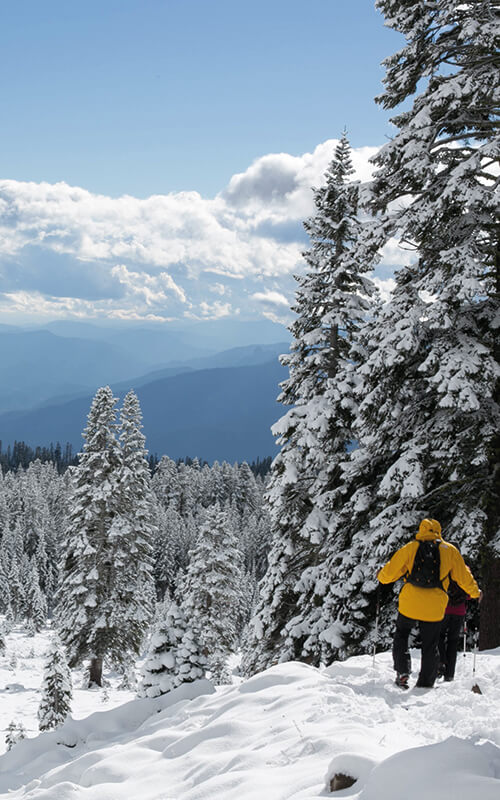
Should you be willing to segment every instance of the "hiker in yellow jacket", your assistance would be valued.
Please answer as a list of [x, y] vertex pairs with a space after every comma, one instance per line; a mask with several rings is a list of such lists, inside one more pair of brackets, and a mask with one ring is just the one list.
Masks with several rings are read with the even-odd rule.
[[[405, 582], [399, 594], [398, 614], [393, 645], [394, 668], [397, 672], [396, 685], [407, 689], [411, 665], [408, 643], [409, 635], [414, 623], [418, 620], [422, 645], [421, 667], [417, 682], [417, 687], [433, 687], [439, 663], [438, 644], [441, 625], [448, 600], [447, 590], [450, 577], [472, 598], [481, 600], [481, 593], [476, 582], [457, 548], [441, 539], [441, 525], [434, 519], [425, 519], [421, 522], [416, 538], [399, 549], [385, 566], [378, 573], [378, 579], [382, 584], [392, 583], [404, 576]], [[423, 577], [425, 570], [421, 565], [422, 558], [416, 559], [420, 544], [425, 542], [436, 542], [436, 546], [428, 549], [427, 569], [436, 569], [435, 580], [422, 578], [423, 582], [419, 583], [416, 573], [412, 584], [412, 571], [414, 567]]]

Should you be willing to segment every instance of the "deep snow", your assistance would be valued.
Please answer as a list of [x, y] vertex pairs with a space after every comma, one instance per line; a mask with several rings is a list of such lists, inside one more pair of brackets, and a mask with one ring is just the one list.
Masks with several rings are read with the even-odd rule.
[[[370, 656], [360, 656], [321, 670], [295, 662], [279, 665], [236, 685], [214, 689], [208, 680], [186, 685], [158, 699], [132, 699], [132, 693], [114, 688], [119, 676], [110, 676], [109, 699], [102, 703], [103, 691], [75, 690], [74, 717], [57, 731], [36, 735], [36, 710], [47, 637], [41, 634], [32, 640], [16, 630], [7, 637], [8, 651], [0, 660], [0, 728], [5, 731], [10, 720], [24, 723], [31, 738], [21, 741], [0, 758], [0, 797], [54, 800], [267, 800], [312, 800], [329, 796], [365, 800], [496, 800], [500, 795], [500, 650], [477, 655], [475, 679], [472, 675], [473, 655], [459, 656], [456, 681], [430, 690], [413, 689], [404, 693], [393, 685], [390, 653], [378, 655], [374, 668]], [[326, 786], [334, 772], [348, 772], [359, 780], [350, 788], [330, 794]], [[9, 667], [14, 649], [18, 653], [15, 672]], [[472, 683], [477, 682], [484, 694], [472, 693]], [[414, 664], [418, 669], [418, 653], [414, 652]]]

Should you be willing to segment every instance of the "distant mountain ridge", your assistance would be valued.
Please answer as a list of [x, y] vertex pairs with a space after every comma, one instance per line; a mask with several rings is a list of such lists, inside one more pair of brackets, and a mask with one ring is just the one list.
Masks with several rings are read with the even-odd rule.
[[[279, 393], [279, 383], [289, 374], [276, 357], [264, 364], [196, 370], [154, 380], [136, 388], [141, 405], [147, 446], [150, 452], [171, 457], [197, 456], [204, 460], [250, 461], [278, 452], [269, 427], [283, 414], [283, 408], [276, 400]], [[77, 452], [82, 446], [81, 434], [85, 426], [92, 396], [88, 395], [63, 403], [23, 412], [11, 412], [0, 415], [0, 438], [4, 447], [15, 440], [22, 440], [31, 445], [54, 442], [71, 443]], [[122, 398], [126, 389], [119, 391]]]
[[[250, 320], [221, 318], [214, 320], [179, 320], [168, 323], [137, 323], [133, 325], [119, 322], [99, 324], [78, 321], [62, 320], [52, 322], [40, 327], [50, 331], [61, 337], [95, 338], [113, 343], [118, 339], [122, 342], [126, 341], [139, 342], [142, 347], [147, 337], [149, 345], [154, 341], [159, 342], [164, 349], [170, 340], [181, 342], [183, 346], [207, 350], [214, 352], [228, 349], [228, 345], [235, 347], [253, 344], [266, 344], [291, 338], [285, 326], [266, 319]], [[184, 357], [195, 357], [191, 354]]]
[[56, 393], [71, 393], [88, 391], [91, 386], [105, 382], [113, 382], [124, 379], [129, 375], [143, 370], [143, 363], [110, 344], [103, 342], [59, 337], [45, 330], [31, 332], [27, 331], [11, 332], [0, 331], [0, 410], [24, 407], [35, 407]]
[[[12, 410], [30, 409], [94, 392], [100, 385], [131, 381], [144, 383], [157, 377], [165, 377], [185, 370], [216, 366], [235, 366], [239, 364], [260, 363], [266, 359], [265, 351], [257, 352], [259, 347], [269, 347], [269, 358], [274, 356], [277, 348], [270, 343], [282, 342], [279, 347], [287, 351], [286, 331], [282, 326], [264, 321], [261, 331], [255, 322], [226, 323], [216, 321], [173, 327], [168, 325], [151, 327], [115, 325], [99, 326], [83, 322], [59, 321], [37, 329], [23, 329], [0, 324], [0, 413]], [[225, 356], [220, 351], [227, 351], [227, 343], [232, 344], [233, 352]], [[250, 354], [249, 347], [255, 348], [255, 355]]]
[[60, 320], [39, 328], [17, 328], [0, 324], [0, 439], [4, 447], [19, 440], [33, 446], [70, 442], [76, 452], [81, 448], [83, 431], [92, 398], [99, 386], [110, 385], [117, 396], [123, 397], [130, 388], [136, 389], [143, 409], [145, 431], [150, 452], [173, 457], [198, 456], [207, 460], [251, 460], [276, 453], [276, 448], [269, 428], [284, 411], [276, 402], [280, 382], [287, 376], [277, 357], [289, 350], [289, 334], [283, 326], [267, 321], [223, 319], [200, 322], [180, 321], [174, 325], [130, 325], [111, 322], [99, 325], [82, 321]]
[[[184, 362], [172, 362], [172, 366], [168, 366], [160, 370], [150, 372], [132, 381], [132, 385], [136, 388], [147, 383], [187, 371], [207, 369], [221, 367], [228, 367], [247, 366], [264, 363], [271, 360], [288, 351], [289, 345], [286, 341], [273, 344], [263, 345], [250, 345], [243, 347], [236, 347], [202, 358], [191, 359]], [[114, 386], [116, 391], [125, 388], [126, 381]]]

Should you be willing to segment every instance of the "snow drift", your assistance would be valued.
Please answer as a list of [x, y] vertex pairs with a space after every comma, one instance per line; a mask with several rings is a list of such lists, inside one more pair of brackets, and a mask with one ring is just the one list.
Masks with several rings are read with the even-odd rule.
[[[21, 741], [0, 758], [0, 797], [34, 800], [212, 800], [312, 800], [329, 796], [366, 800], [448, 800], [496, 800], [500, 795], [500, 729], [498, 719], [500, 650], [477, 656], [477, 675], [483, 694], [472, 693], [472, 655], [459, 661], [456, 681], [430, 690], [413, 689], [405, 694], [394, 686], [389, 653], [378, 656], [375, 668], [366, 655], [320, 670], [295, 662], [278, 665], [239, 684], [216, 689], [206, 680], [184, 685], [159, 698], [133, 700], [110, 710], [98, 712], [80, 720], [69, 720], [58, 730]], [[349, 788], [330, 794], [329, 787], [332, 776], [340, 771], [352, 775], [357, 781]]]

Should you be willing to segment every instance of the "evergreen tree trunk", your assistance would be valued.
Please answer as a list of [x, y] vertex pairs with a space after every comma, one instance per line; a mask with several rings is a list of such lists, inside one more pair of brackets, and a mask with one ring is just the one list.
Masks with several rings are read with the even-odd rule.
[[481, 650], [492, 649], [500, 646], [500, 557], [492, 555], [486, 562], [483, 569], [483, 591], [484, 593], [480, 611], [480, 625], [479, 648]]
[[[480, 625], [479, 650], [493, 649], [500, 646], [500, 560], [498, 536], [499, 524], [500, 494], [500, 433], [495, 438], [491, 449], [490, 466], [493, 476], [493, 489], [489, 497], [486, 510], [487, 518], [487, 530], [488, 540], [491, 544], [486, 550], [482, 572], [482, 583], [483, 597], [480, 608]], [[500, 393], [500, 381], [498, 381], [496, 390], [497, 398]]]
[[[488, 539], [491, 544], [485, 560], [482, 587], [484, 595], [481, 605], [479, 646], [480, 650], [497, 648], [500, 644], [500, 528], [499, 521], [500, 499], [500, 433], [496, 434], [490, 452], [489, 467], [492, 478], [492, 490], [489, 496], [486, 510], [487, 518]], [[496, 297], [500, 299], [500, 234], [496, 240], [495, 265], [495, 279]], [[500, 339], [497, 334], [494, 347], [496, 362], [500, 364]], [[497, 379], [495, 390], [495, 402], [500, 408], [500, 379]]]
[[102, 679], [103, 659], [101, 656], [97, 656], [91, 659], [89, 670], [89, 685], [94, 684], [102, 688]]

